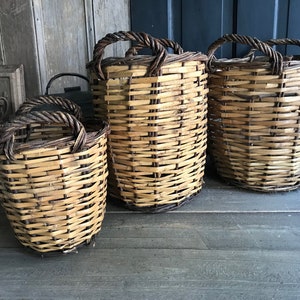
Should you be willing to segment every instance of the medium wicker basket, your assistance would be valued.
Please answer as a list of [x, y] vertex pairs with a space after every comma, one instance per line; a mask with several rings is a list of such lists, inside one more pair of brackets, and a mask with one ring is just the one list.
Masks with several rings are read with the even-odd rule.
[[[107, 164], [106, 155], [108, 124], [103, 124], [100, 131], [86, 131], [83, 125], [72, 115], [64, 112], [32, 111], [31, 113], [19, 115], [3, 128], [1, 139], [2, 152], [0, 156], [0, 187], [2, 196], [1, 203], [17, 238], [23, 245], [42, 253], [57, 251], [68, 252], [74, 250], [78, 246], [88, 242], [100, 231], [105, 212], [107, 187]], [[23, 139], [18, 138], [17, 133], [27, 129], [30, 124], [58, 124], [69, 127], [70, 131], [69, 135], [58, 139], [41, 139], [38, 134], [36, 139], [31, 139], [27, 142], [19, 142]]]
[[[248, 189], [267, 192], [276, 191], [288, 191], [298, 188], [300, 183], [300, 61], [292, 58], [283, 57], [280, 53], [274, 50], [266, 43], [252, 37], [233, 34], [224, 36], [213, 43], [208, 49], [209, 87], [209, 139], [208, 148], [216, 166], [218, 173], [229, 182]], [[245, 44], [262, 52], [265, 56], [255, 57], [251, 55], [243, 58], [227, 59], [215, 59], [214, 54], [217, 49], [226, 42], [231, 42]]]
[[[200, 53], [186, 52], [179, 54], [168, 54], [166, 48], [171, 44], [162, 42], [144, 33], [124, 32], [119, 32], [108, 34], [95, 45], [93, 61], [87, 65], [91, 69], [92, 87], [94, 98], [94, 110], [97, 117], [103, 118], [108, 121], [111, 131], [108, 139], [109, 153], [109, 188], [110, 196], [119, 199], [130, 208], [147, 212], [160, 212], [176, 208], [185, 203], [202, 188], [206, 153], [207, 125], [207, 73], [205, 69], [206, 56]], [[119, 41], [135, 41], [137, 49], [146, 47], [151, 49], [154, 55], [127, 55], [121, 58], [103, 58], [105, 47]], [[174, 52], [182, 52], [179, 48]]]

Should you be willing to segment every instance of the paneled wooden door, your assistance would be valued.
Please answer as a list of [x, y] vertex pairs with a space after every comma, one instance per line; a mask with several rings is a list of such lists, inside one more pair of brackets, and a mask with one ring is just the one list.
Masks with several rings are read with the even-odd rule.
[[[206, 52], [209, 45], [215, 40], [226, 33], [236, 33], [254, 36], [261, 39], [278, 38], [287, 37], [300, 39], [300, 23], [299, 19], [300, 7], [300, 0], [294, 0], [198, 0], [131, 0], [131, 28], [135, 31], [144, 31], [158, 37], [167, 37], [175, 40], [181, 44], [185, 50], [189, 50]], [[244, 48], [234, 45], [226, 45], [216, 54], [223, 57], [228, 57], [240, 55]], [[300, 51], [289, 47], [287, 52], [295, 53]], [[287, 51], [283, 48], [284, 53]]]

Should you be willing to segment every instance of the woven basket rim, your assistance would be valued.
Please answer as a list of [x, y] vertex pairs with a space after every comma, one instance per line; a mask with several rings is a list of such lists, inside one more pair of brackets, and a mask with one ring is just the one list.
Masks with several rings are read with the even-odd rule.
[[[42, 149], [43, 151], [52, 150], [58, 150], [63, 149], [67, 147], [70, 148], [70, 152], [75, 142], [74, 138], [70, 132], [70, 136], [63, 137], [58, 139], [50, 140], [32, 140], [25, 142], [20, 143], [16, 143], [14, 147], [14, 151], [15, 155], [21, 155], [32, 150]], [[89, 148], [98, 143], [99, 139], [108, 134], [110, 129], [109, 130], [109, 125], [103, 121], [102, 128], [98, 130], [88, 131], [86, 133], [86, 141], [84, 147], [78, 152], [84, 151]], [[0, 151], [0, 156], [5, 155], [2, 147]]]
[[[40, 148], [44, 151], [56, 149], [57, 150], [62, 149], [66, 147], [72, 148], [72, 147], [75, 142], [73, 136], [68, 136], [53, 140], [34, 140], [23, 143], [16, 143], [14, 151], [16, 155], [24, 154], [29, 151]], [[87, 132], [87, 137], [85, 145], [79, 152], [83, 151], [91, 147], [96, 144], [97, 144], [98, 140], [108, 133], [109, 129], [108, 125], [104, 125], [102, 129], [98, 131]], [[0, 155], [4, 155], [3, 150], [1, 150]]]
[[[112, 65], [141, 65], [148, 66], [152, 63], [155, 58], [155, 56], [151, 55], [134, 55], [136, 56], [120, 57], [108, 57], [102, 60], [101, 66], [105, 66], [104, 67]], [[178, 62], [182, 62], [197, 61], [206, 62], [208, 58], [207, 57], [206, 55], [200, 52], [185, 52], [181, 54], [168, 54], [166, 59], [164, 62], [163, 66]]]
[[[211, 64], [216, 67], [242, 67], [253, 68], [257, 67], [270, 68], [272, 64], [267, 56], [256, 56], [253, 60], [249, 61], [249, 57], [237, 58], [222, 58], [214, 59]], [[294, 68], [299, 65], [300, 67], [300, 59], [293, 59], [293, 57], [286, 56], [284, 57], [283, 66], [283, 70], [285, 70], [288, 68]]]

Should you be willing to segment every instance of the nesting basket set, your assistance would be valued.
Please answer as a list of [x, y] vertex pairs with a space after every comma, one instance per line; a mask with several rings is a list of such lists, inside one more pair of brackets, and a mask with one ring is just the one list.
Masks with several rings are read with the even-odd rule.
[[[186, 203], [202, 189], [207, 152], [209, 153], [220, 176], [229, 182], [249, 189], [263, 191], [285, 191], [295, 189], [300, 185], [300, 63], [292, 57], [284, 57], [271, 47], [276, 44], [298, 44], [296, 40], [272, 40], [263, 42], [251, 37], [236, 35], [226, 35], [216, 41], [209, 47], [207, 55], [197, 52], [186, 52], [175, 42], [165, 39], [157, 39], [145, 33], [120, 32], [105, 35], [94, 47], [93, 60], [87, 64], [93, 96], [94, 120], [81, 121], [81, 110], [74, 102], [60, 97], [45, 96], [29, 99], [21, 106], [12, 120], [1, 125], [0, 181], [1, 203], [18, 239], [22, 244], [39, 252], [61, 251], [68, 252], [91, 240], [101, 229], [105, 211], [107, 194], [113, 201], [125, 204], [128, 208], [148, 212], [162, 212], [177, 208]], [[215, 51], [226, 42], [248, 44], [251, 49], [248, 56], [238, 59], [215, 59]], [[122, 58], [104, 58], [105, 47], [120, 41], [130, 41], [133, 45]], [[46, 104], [56, 105], [56, 110], [36, 109]], [[153, 53], [148, 55], [138, 53], [146, 47]], [[264, 56], [255, 56], [257, 49]]]

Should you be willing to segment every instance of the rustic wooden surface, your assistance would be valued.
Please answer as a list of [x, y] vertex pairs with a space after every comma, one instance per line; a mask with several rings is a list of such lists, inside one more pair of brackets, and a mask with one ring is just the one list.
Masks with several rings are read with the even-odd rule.
[[[64, 72], [72, 72], [86, 74], [86, 64], [92, 57], [93, 48], [96, 41], [108, 33], [121, 30], [130, 30], [129, 0], [63, 0], [13, 0], [1, 0], [0, 5], [0, 64], [23, 64], [25, 71], [26, 95], [30, 97], [44, 93], [47, 83], [53, 75]], [[49, 92], [54, 93], [63, 93], [62, 87], [81, 86], [83, 91], [87, 88], [86, 83], [82, 80], [65, 77], [58, 80]], [[108, 49], [106, 56], [118, 56], [123, 54], [127, 43], [121, 43]]]
[[108, 208], [101, 231], [92, 244], [79, 248], [78, 252], [65, 255], [47, 255], [43, 258], [21, 246], [16, 240], [2, 210], [0, 216], [0, 299], [145, 299], [300, 299], [300, 190], [284, 193], [265, 194], [238, 189], [223, 183], [213, 173], [207, 172], [205, 184], [202, 191], [190, 202], [180, 209], [162, 214], [145, 214], [128, 210], [109, 200]]

